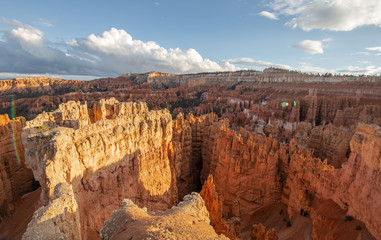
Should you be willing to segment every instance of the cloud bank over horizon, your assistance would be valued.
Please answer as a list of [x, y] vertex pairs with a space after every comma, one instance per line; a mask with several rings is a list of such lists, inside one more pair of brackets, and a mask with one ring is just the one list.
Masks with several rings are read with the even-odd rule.
[[87, 38], [79, 39], [73, 39], [64, 43], [54, 43], [44, 39], [44, 33], [40, 30], [29, 25], [14, 20], [7, 23], [13, 28], [4, 32], [3, 37], [4, 41], [0, 41], [0, 52], [6, 56], [6, 61], [0, 61], [0, 72], [29, 73], [33, 74], [40, 73], [80, 75], [105, 76], [113, 76], [122, 74], [126, 72], [144, 72], [157, 71], [175, 73], [188, 73], [218, 71], [231, 71], [240, 69], [226, 61], [216, 62], [202, 57], [196, 50], [192, 48], [185, 50], [177, 48], [165, 49], [153, 41], [145, 42], [133, 39], [132, 36], [122, 29], [111, 28], [109, 31], [105, 31], [100, 35], [91, 34]]
[[[0, 52], [3, 56], [0, 60], [0, 79], [18, 77], [42, 75], [58, 77], [63, 76], [85, 76], [77, 79], [93, 79], [99, 77], [107, 77], [118, 76], [124, 73], [141, 73], [155, 71], [172, 73], [176, 74], [223, 71], [232, 71], [244, 69], [262, 70], [266, 68], [271, 67], [308, 72], [324, 72], [358, 74], [377, 74], [381, 72], [380, 68], [370, 65], [361, 67], [355, 66], [350, 66], [339, 69], [326, 69], [302, 62], [294, 66], [244, 57], [225, 59], [215, 61], [205, 58], [193, 48], [183, 50], [179, 48], [165, 48], [153, 41], [144, 42], [133, 38], [129, 33], [122, 29], [113, 28], [98, 35], [92, 34], [84, 38], [71, 39], [65, 42], [52, 42], [45, 38], [44, 32], [30, 25], [22, 23], [16, 20], [7, 20], [6, 24], [11, 28], [0, 33]], [[311, 54], [323, 54], [326, 47], [324, 43], [332, 40], [328, 38], [321, 40], [304, 40], [292, 46]], [[381, 47], [369, 47], [364, 49], [377, 55], [381, 54]], [[52, 27], [47, 23], [45, 27]]]

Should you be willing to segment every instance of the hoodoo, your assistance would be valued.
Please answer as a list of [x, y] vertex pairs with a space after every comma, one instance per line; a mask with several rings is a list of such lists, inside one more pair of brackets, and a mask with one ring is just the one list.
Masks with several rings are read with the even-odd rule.
[[[367, 79], [358, 84], [354, 95], [350, 85], [352, 80], [336, 77], [333, 82], [314, 82], [306, 75], [293, 73], [265, 72], [261, 73], [240, 71], [231, 73], [180, 75], [158, 74], [128, 74], [115, 78], [101, 79], [85, 83], [74, 81], [58, 87], [60, 80], [37, 79], [15, 80], [17, 84], [8, 84], [3, 93], [15, 94], [13, 105], [27, 115], [27, 121], [22, 117], [10, 119], [5, 115], [1, 116], [1, 174], [1, 234], [17, 239], [122, 239], [126, 238], [181, 239], [381, 239], [381, 220], [378, 213], [381, 198], [380, 163], [381, 142], [379, 85], [373, 85], [378, 78]], [[45, 96], [22, 98], [26, 93], [34, 90]], [[32, 112], [23, 109], [26, 98], [35, 108]], [[69, 92], [76, 84], [84, 85], [83, 91]], [[18, 227], [16, 223], [21, 219], [23, 223]], [[45, 82], [37, 88], [36, 82]], [[299, 83], [291, 90], [294, 81]]]

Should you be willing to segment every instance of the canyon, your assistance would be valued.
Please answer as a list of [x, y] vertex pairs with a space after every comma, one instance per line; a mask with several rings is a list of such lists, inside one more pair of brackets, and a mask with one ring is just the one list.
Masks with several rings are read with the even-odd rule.
[[[381, 239], [381, 223], [378, 207], [381, 203], [381, 77], [325, 77], [268, 68], [264, 72], [247, 71], [177, 75], [152, 72], [145, 74], [126, 74], [116, 78], [106, 78], [89, 81], [67, 81], [59, 79], [36, 78], [0, 80], [0, 128], [2, 146], [0, 151], [1, 197], [0, 237], [20, 239], [144, 239]], [[26, 223], [18, 229], [12, 227], [24, 212], [19, 209], [31, 209]], [[16, 115], [11, 120], [6, 114], [12, 106]]]

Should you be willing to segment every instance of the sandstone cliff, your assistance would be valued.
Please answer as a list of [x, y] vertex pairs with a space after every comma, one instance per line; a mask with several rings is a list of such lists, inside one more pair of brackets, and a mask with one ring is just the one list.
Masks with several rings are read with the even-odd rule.
[[174, 240], [199, 239], [229, 239], [222, 235], [217, 235], [209, 224], [209, 215], [201, 196], [197, 193], [193, 193], [184, 197], [184, 201], [175, 206], [170, 209], [163, 212], [148, 212], [146, 208], [141, 209], [130, 200], [123, 200], [124, 205], [122, 209], [113, 212], [109, 220], [106, 221], [100, 232], [102, 240], [114, 239], [153, 239], [157, 240], [166, 239]]
[[70, 80], [56, 79], [45, 77], [30, 77], [26, 78], [18, 78], [0, 81], [0, 89], [1, 95], [19, 94], [30, 95], [34, 96], [37, 94], [54, 94], [75, 91], [78, 89], [86, 89], [86, 87], [90, 87], [90, 84], [85, 81]]
[[201, 191], [200, 173], [202, 166], [202, 160], [201, 151], [203, 144], [203, 131], [209, 126], [218, 121], [218, 117], [214, 114], [208, 114], [200, 117], [196, 117], [191, 114], [189, 114], [185, 120], [184, 115], [180, 113], [173, 122], [173, 145], [175, 149], [176, 159], [175, 161], [176, 167], [177, 187], [179, 191], [179, 199], [183, 198], [187, 194], [194, 191]]
[[26, 168], [24, 157], [24, 149], [21, 143], [21, 131], [25, 124], [25, 120], [23, 117], [19, 117], [12, 120], [6, 115], [0, 115], [0, 190], [0, 225], [11, 212], [14, 208], [14, 201], [18, 199], [23, 195], [35, 189], [33, 175], [31, 170]]
[[351, 215], [365, 223], [368, 229], [375, 238], [381, 238], [380, 231], [380, 222], [378, 212], [379, 199], [381, 199], [381, 192], [379, 176], [380, 174], [380, 161], [381, 141], [380, 128], [374, 125], [370, 125], [360, 124], [357, 129], [350, 142], [350, 147], [351, 151], [348, 161], [342, 164], [342, 168], [336, 169], [330, 167], [324, 163], [319, 163], [320, 159], [313, 158], [311, 154], [302, 149], [293, 147], [291, 142], [290, 147], [291, 158], [290, 163], [290, 168], [283, 194], [283, 201], [289, 206], [289, 213], [291, 216], [297, 214], [300, 209], [311, 210], [314, 198], [318, 197], [332, 200]]
[[28, 227], [22, 238], [24, 240], [30, 240], [39, 239], [43, 240], [60, 239], [75, 239], [82, 240], [81, 235], [78, 206], [74, 197], [74, 193], [71, 185], [67, 183], [59, 183], [55, 188], [53, 197], [46, 207], [42, 207], [35, 211], [32, 221], [28, 225]]
[[281, 185], [278, 174], [279, 148], [277, 142], [272, 137], [267, 138], [257, 134], [249, 132], [243, 129], [236, 133], [228, 128], [226, 123], [220, 122], [209, 127], [204, 131], [202, 152], [203, 158], [203, 168], [201, 174], [201, 179], [205, 181], [209, 173], [214, 176], [214, 182], [217, 191], [223, 198], [223, 216], [227, 218], [234, 217], [240, 217], [241, 213], [250, 214], [260, 207], [273, 202], [279, 200], [281, 195]]
[[[32, 169], [35, 177], [40, 182], [47, 207], [52, 203], [55, 187], [65, 182], [72, 186], [80, 224], [82, 239], [97, 238], [99, 229], [114, 209], [120, 208], [122, 199], [129, 198], [136, 204], [149, 210], [164, 210], [176, 204], [179, 199], [190, 192], [201, 190], [201, 183], [205, 183], [202, 192], [206, 207], [210, 212], [211, 222], [217, 233], [223, 233], [231, 239], [238, 237], [244, 230], [250, 232], [252, 224], [263, 223], [264, 229], [258, 224], [252, 231], [252, 236], [276, 237], [270, 229], [274, 227], [276, 235], [292, 237], [299, 231], [315, 239], [346, 239], [345, 231], [350, 232], [350, 239], [368, 235], [368, 229], [374, 237], [381, 238], [379, 230], [381, 226], [377, 208], [381, 199], [380, 172], [380, 128], [375, 125], [359, 124], [357, 128], [337, 126], [333, 124], [315, 125], [333, 117], [337, 111], [348, 103], [360, 104], [361, 100], [346, 100], [332, 109], [326, 110], [331, 100], [315, 101], [316, 93], [307, 93], [312, 102], [290, 108], [274, 107], [282, 112], [278, 117], [289, 116], [289, 121], [300, 121], [308, 117], [308, 122], [295, 123], [278, 121], [276, 117], [271, 117], [268, 122], [259, 119], [246, 123], [248, 110], [236, 118], [218, 121], [216, 114], [208, 114], [201, 117], [179, 114], [174, 121], [168, 110], [149, 111], [145, 103], [121, 103], [114, 99], [103, 100], [90, 105], [71, 102], [62, 105], [55, 111], [42, 114], [27, 123], [22, 135], [27, 165]], [[264, 209], [275, 204], [283, 204], [281, 214], [279, 206], [272, 221], [265, 221]], [[109, 222], [104, 233], [110, 237], [116, 231], [123, 237], [135, 232], [123, 231], [124, 222], [115, 230]], [[153, 227], [148, 222], [147, 229], [135, 234], [161, 234], [166, 231], [158, 226]], [[240, 102], [230, 102], [237, 107], [227, 114], [234, 114], [253, 105], [249, 102]], [[153, 215], [128, 204], [140, 217], [149, 218]], [[112, 216], [110, 222], [130, 217], [123, 208], [119, 215]], [[364, 116], [373, 116], [372, 121], [378, 117], [377, 108], [369, 107]], [[355, 219], [350, 225], [344, 222], [344, 215], [352, 215]], [[247, 129], [239, 128], [235, 120], [248, 125]], [[287, 220], [296, 227], [285, 230]], [[326, 211], [320, 203], [325, 203], [333, 214]], [[303, 217], [298, 215], [301, 209], [309, 214]], [[355, 230], [354, 222], [363, 229]], [[208, 177], [210, 173], [214, 176], [213, 181]], [[336, 220], [338, 214], [343, 221]], [[68, 235], [65, 239], [74, 239]]]
[[149, 112], [145, 103], [120, 103], [115, 100], [109, 100], [100, 102], [100, 107], [96, 106], [92, 109], [95, 123], [89, 124], [91, 119], [86, 104], [71, 102], [61, 105], [59, 109], [50, 113], [44, 113], [28, 123], [23, 133], [23, 140], [27, 165], [32, 169], [35, 177], [40, 182], [46, 203], [52, 198], [54, 189], [59, 183], [70, 183], [73, 187], [81, 224], [82, 237], [86, 239], [96, 234], [111, 212], [121, 206], [121, 200], [128, 197], [141, 206], [145, 206], [152, 210], [163, 210], [175, 204], [177, 200], [176, 176], [174, 170], [172, 139], [172, 120], [168, 110], [154, 111]]
[[216, 191], [215, 186], [213, 182], [213, 176], [209, 175], [207, 180], [206, 180], [200, 193], [205, 203], [206, 208], [209, 212], [211, 223], [217, 234], [223, 234], [231, 239], [240, 239], [241, 236], [240, 231], [240, 218], [235, 218], [228, 221], [222, 217], [223, 210], [222, 197], [218, 195]]
[[[103, 98], [114, 97], [120, 101], [134, 101], [143, 100], [153, 109], [168, 108], [175, 117], [180, 110], [186, 114], [191, 113], [198, 116], [213, 112], [229, 120], [236, 125], [249, 127], [259, 119], [272, 124], [279, 120], [283, 121], [287, 128], [295, 122], [308, 121], [317, 125], [331, 122], [336, 126], [350, 126], [359, 122], [381, 124], [380, 106], [381, 102], [379, 93], [381, 90], [380, 77], [323, 77], [300, 73], [275, 70], [262, 72], [252, 71], [174, 75], [160, 73], [134, 74], [127, 74], [114, 78], [106, 78], [89, 81], [67, 81], [59, 79], [37, 78], [2, 80], [0, 84], [5, 86], [0, 97], [0, 113], [6, 113], [10, 107], [9, 95], [14, 94], [17, 112], [28, 119], [32, 119], [43, 111], [55, 109], [61, 103], [73, 100], [87, 101], [89, 106]], [[282, 106], [283, 102], [288, 102], [289, 106]]]
[[[291, 140], [289, 144], [279, 144], [271, 135], [267, 137], [242, 129], [238, 132], [232, 131], [223, 121], [211, 125], [204, 129], [202, 152], [203, 166], [200, 179], [206, 179], [207, 174], [213, 174], [215, 187], [218, 195], [214, 194], [210, 189], [206, 202], [210, 209], [213, 221], [221, 222], [234, 216], [241, 218], [241, 225], [247, 226], [259, 210], [268, 205], [281, 202], [288, 206], [288, 215], [293, 218], [303, 209], [309, 213], [308, 217], [313, 221], [312, 238], [317, 239], [333, 236], [343, 239], [337, 236], [349, 236], [344, 234], [344, 229], [352, 226], [352, 237], [367, 234], [366, 228], [371, 232], [374, 237], [379, 238], [378, 230], [380, 221], [376, 215], [380, 188], [377, 181], [379, 157], [380, 130], [376, 126], [360, 124], [354, 135], [350, 131], [330, 125], [323, 127], [303, 128], [307, 133], [299, 129], [295, 138]], [[359, 226], [364, 226], [364, 231], [354, 231], [355, 227], [342, 221], [334, 221], [335, 216], [323, 212], [317, 203], [325, 200], [329, 199], [338, 205], [332, 205], [331, 210], [339, 213], [343, 219], [345, 214], [355, 217]], [[311, 149], [317, 149], [316, 153], [330, 158], [331, 162], [341, 167], [336, 169], [325, 160], [315, 157]], [[331, 235], [321, 235], [325, 232], [321, 227], [325, 223], [329, 224]], [[307, 141], [300, 141], [304, 133]], [[350, 138], [350, 151], [347, 145]]]

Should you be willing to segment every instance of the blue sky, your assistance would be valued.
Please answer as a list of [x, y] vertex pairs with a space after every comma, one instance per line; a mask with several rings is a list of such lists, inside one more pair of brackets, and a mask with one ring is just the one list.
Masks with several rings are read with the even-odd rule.
[[0, 79], [11, 77], [34, 75], [56, 76], [65, 78], [88, 79], [107, 76], [116, 76], [128, 72], [142, 72], [157, 71], [177, 73], [236, 70], [244, 68], [261, 70], [266, 67], [272, 66], [308, 72], [323, 72], [365, 74], [380, 74], [381, 67], [381, 0], [272, 0], [268, 1], [226, 0], [183, 1], [179, 0], [105, 1], [96, 0], [90, 1], [57, 1], [31, 1], [7, 0], [2, 2], [0, 13]]

